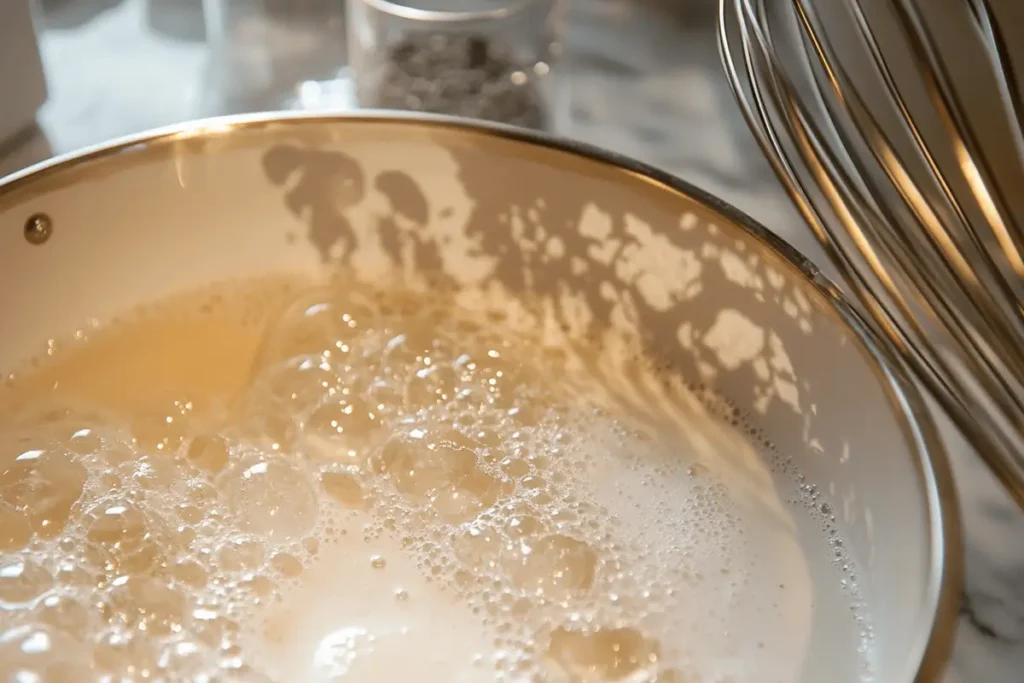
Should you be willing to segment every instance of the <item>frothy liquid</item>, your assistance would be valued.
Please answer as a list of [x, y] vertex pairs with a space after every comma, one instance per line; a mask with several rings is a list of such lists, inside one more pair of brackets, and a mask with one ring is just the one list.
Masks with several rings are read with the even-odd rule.
[[[677, 435], [615, 406], [596, 379], [568, 369], [563, 356], [507, 331], [496, 317], [469, 315], [436, 297], [339, 285], [316, 291], [268, 287], [264, 282], [167, 303], [95, 332], [12, 381], [1, 398], [0, 449], [0, 672], [5, 680], [435, 681], [736, 683], [801, 681], [812, 625], [829, 601], [812, 604], [807, 552], [827, 553], [829, 548], [806, 550], [791, 519], [735, 497], [709, 464], [690, 458]], [[853, 653], [864, 628], [844, 596], [830, 622]]]

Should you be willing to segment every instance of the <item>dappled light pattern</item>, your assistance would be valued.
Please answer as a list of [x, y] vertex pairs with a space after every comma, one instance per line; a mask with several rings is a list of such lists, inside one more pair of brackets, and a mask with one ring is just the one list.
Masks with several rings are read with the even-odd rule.
[[[809, 377], [827, 377], [831, 359], [812, 351], [846, 344], [841, 327], [815, 324], [825, 313], [821, 304], [812, 304], [805, 278], [722, 215], [701, 202], [645, 180], [553, 151], [535, 148], [522, 157], [511, 143], [490, 140], [485, 144], [448, 144], [441, 135], [402, 157], [382, 153], [379, 147], [282, 145], [270, 149], [263, 158], [267, 177], [283, 189], [288, 208], [307, 225], [307, 239], [326, 263], [346, 264], [372, 280], [398, 273], [406, 280], [437, 283], [492, 299], [498, 293], [513, 300], [526, 296], [543, 310], [545, 327], [568, 341], [600, 341], [601, 357], [589, 360], [599, 372], [613, 365], [633, 381], [617, 388], [642, 406], [678, 411], [687, 388], [718, 393], [771, 429], [751, 435], [762, 441], [775, 434], [802, 434], [803, 446], [815, 452], [848, 453], [846, 434], [815, 427], [818, 397]], [[645, 376], [651, 365], [664, 371], [653, 385]]]

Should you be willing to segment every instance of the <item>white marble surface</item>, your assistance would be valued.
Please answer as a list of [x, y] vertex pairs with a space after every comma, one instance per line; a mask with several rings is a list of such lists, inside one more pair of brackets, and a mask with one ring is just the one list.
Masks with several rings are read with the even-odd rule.
[[[682, 9], [666, 12], [671, 0], [589, 0], [574, 8], [567, 50], [569, 101], [564, 133], [622, 152], [666, 169], [718, 195], [751, 214], [819, 262], [820, 252], [794, 214], [744, 127], [720, 73], [707, 7], [715, 0], [684, 0]], [[48, 156], [144, 129], [205, 115], [203, 89], [207, 49], [199, 37], [198, 0], [48, 0], [40, 23], [42, 51], [49, 79], [50, 99], [39, 115], [39, 128], [0, 149], [0, 173], [11, 171]], [[959, 481], [966, 532], [967, 590], [948, 683], [1010, 683], [1024, 681], [1024, 519], [964, 444], [953, 437], [949, 446]]]

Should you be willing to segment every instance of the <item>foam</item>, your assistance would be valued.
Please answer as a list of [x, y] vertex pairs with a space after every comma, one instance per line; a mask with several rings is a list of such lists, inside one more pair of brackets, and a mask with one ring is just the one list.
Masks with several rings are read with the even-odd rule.
[[424, 670], [437, 680], [459, 683], [481, 679], [494, 664], [483, 659], [486, 652], [494, 659], [494, 643], [471, 610], [456, 602], [435, 582], [430, 582], [415, 561], [394, 538], [382, 536], [368, 542], [360, 537], [361, 528], [376, 521], [366, 512], [347, 516], [338, 530], [346, 532], [341, 540], [328, 546], [284, 599], [268, 608], [248, 636], [260, 667], [277, 680], [332, 681], [341, 679], [394, 681], [422, 680]]
[[[469, 315], [439, 296], [377, 290], [344, 282], [326, 289], [249, 283], [172, 300], [103, 328], [74, 335], [77, 340], [11, 383], [0, 399], [10, 417], [0, 426], [0, 673], [82, 681], [95, 676], [200, 680], [799, 681], [818, 606], [812, 606], [808, 552], [829, 552], [847, 572], [838, 610], [852, 652], [860, 643], [863, 677], [869, 678], [868, 630], [852, 580], [854, 561], [846, 553], [827, 502], [722, 399], [698, 392], [708, 411], [689, 424], [691, 434], [619, 408], [605, 385], [556, 361], [564, 356], [539, 354], [530, 337], [500, 327], [500, 316]], [[714, 460], [689, 458], [686, 445], [699, 438], [713, 452], [756, 451], [754, 460], [799, 483], [801, 508], [738, 495], [714, 469]], [[807, 548], [792, 515], [814, 514], [826, 530], [818, 540], [824, 551]]]

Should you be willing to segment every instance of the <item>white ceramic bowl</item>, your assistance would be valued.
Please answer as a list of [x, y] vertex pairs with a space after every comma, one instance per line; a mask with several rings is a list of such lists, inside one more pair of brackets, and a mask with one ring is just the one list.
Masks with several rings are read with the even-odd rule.
[[[400, 274], [408, 283], [437, 278], [466, 291], [495, 290], [538, 297], [570, 336], [636, 335], [650, 356], [687, 380], [711, 386], [756, 419], [767, 438], [831, 499], [860, 566], [860, 585], [874, 624], [876, 680], [890, 683], [935, 680], [948, 654], [959, 600], [961, 556], [956, 504], [945, 455], [919, 395], [903, 374], [883, 359], [857, 315], [813, 265], [749, 217], [675, 178], [595, 149], [500, 128], [442, 119], [363, 115], [340, 117], [253, 117], [206, 121], [145, 134], [42, 164], [0, 183], [0, 368], [13, 368], [40, 350], [41, 342], [90, 318], [106, 319], [146, 302], [207, 283], [284, 271], [347, 267], [360, 277], [376, 279]], [[806, 656], [800, 681], [837, 680], [834, 667], [851, 658], [830, 636], [830, 623], [813, 623], [805, 635]], [[812, 566], [811, 599], [825, 599], [834, 585], [819, 585]], [[750, 485], [771, 495], [772, 481], [756, 471]]]

